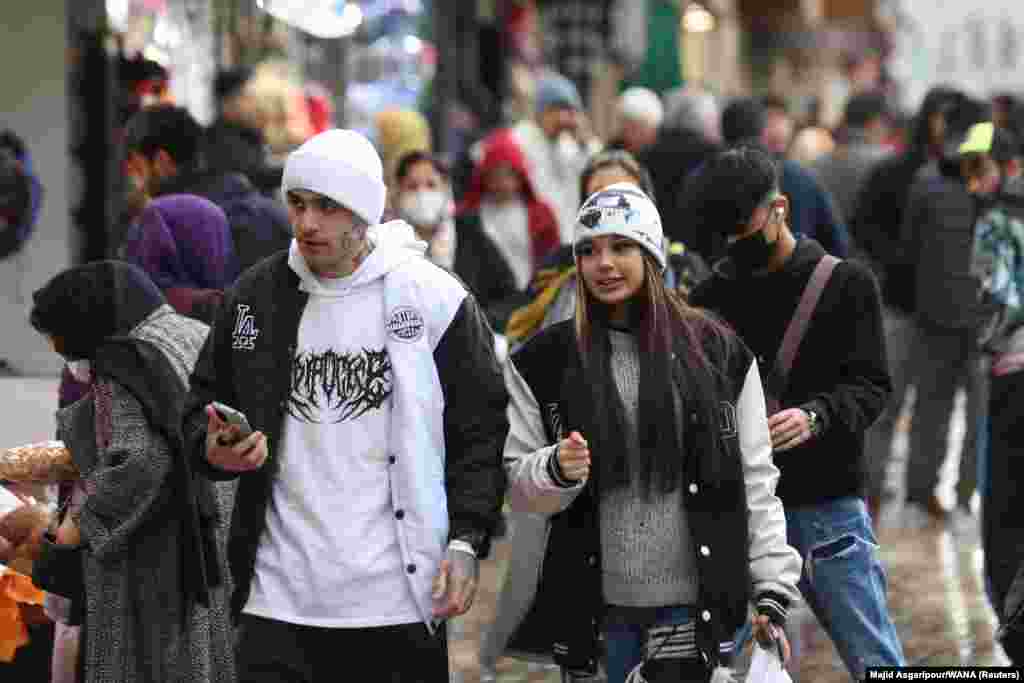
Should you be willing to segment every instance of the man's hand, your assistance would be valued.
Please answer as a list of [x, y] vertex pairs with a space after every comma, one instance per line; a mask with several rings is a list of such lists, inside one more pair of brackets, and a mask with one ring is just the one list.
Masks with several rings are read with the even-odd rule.
[[559, 442], [557, 450], [557, 458], [560, 471], [565, 478], [571, 481], [582, 481], [589, 477], [591, 459], [587, 441], [582, 436], [579, 432], [573, 431], [569, 437]]
[[436, 618], [443, 619], [465, 614], [471, 607], [477, 590], [479, 574], [478, 558], [466, 552], [449, 548], [434, 582], [433, 593], [434, 608], [433, 613]]
[[772, 623], [767, 615], [757, 614], [752, 617], [753, 637], [757, 644], [766, 649], [777, 646], [783, 666], [787, 664], [791, 656], [791, 648], [786, 635], [784, 629]]
[[240, 439], [239, 428], [220, 419], [212, 405], [207, 405], [208, 424], [206, 444], [206, 459], [212, 466], [230, 472], [247, 472], [257, 470], [265, 463], [268, 453], [266, 436], [260, 432], [255, 432], [244, 439]]
[[787, 451], [810, 440], [812, 436], [808, 414], [798, 407], [781, 411], [768, 418], [768, 424], [771, 431], [772, 444], [776, 452]]

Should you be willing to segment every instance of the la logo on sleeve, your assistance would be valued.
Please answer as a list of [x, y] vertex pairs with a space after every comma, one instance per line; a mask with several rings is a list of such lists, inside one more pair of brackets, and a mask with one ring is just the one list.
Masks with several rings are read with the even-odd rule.
[[232, 336], [233, 340], [232, 348], [238, 350], [254, 350], [254, 343], [259, 334], [259, 329], [256, 328], [254, 315], [250, 313], [250, 305], [238, 304], [236, 320]]

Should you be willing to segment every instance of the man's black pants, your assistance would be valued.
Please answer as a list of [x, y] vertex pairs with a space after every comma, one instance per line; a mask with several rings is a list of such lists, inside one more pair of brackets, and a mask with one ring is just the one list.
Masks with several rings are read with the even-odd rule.
[[442, 624], [432, 636], [423, 623], [373, 628], [323, 628], [297, 625], [248, 615], [241, 615], [238, 654], [239, 683], [325, 683], [343, 680], [391, 683], [449, 683], [446, 628]]

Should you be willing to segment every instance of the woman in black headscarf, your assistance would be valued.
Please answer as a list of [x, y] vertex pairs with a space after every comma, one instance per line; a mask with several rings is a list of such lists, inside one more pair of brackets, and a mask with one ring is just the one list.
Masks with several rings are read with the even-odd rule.
[[116, 261], [101, 261], [63, 271], [35, 294], [31, 323], [91, 388], [83, 398], [57, 411], [58, 437], [67, 444], [81, 473], [55, 541], [61, 551], [79, 554], [85, 592], [75, 601], [82, 606], [70, 617], [84, 619], [78, 662], [81, 683], [234, 681], [229, 620], [214, 532], [219, 511], [214, 491], [203, 480], [194, 478], [181, 445], [180, 420], [188, 379], [209, 328], [205, 324], [176, 314], [151, 279], [136, 266]]

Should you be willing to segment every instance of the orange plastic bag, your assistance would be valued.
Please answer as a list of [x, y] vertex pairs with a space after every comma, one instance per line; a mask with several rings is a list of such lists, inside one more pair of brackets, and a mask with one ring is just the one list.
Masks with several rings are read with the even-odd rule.
[[29, 632], [22, 613], [22, 605], [42, 606], [45, 593], [35, 587], [29, 577], [8, 568], [0, 570], [0, 607], [0, 662], [12, 662], [18, 649], [29, 643]]

